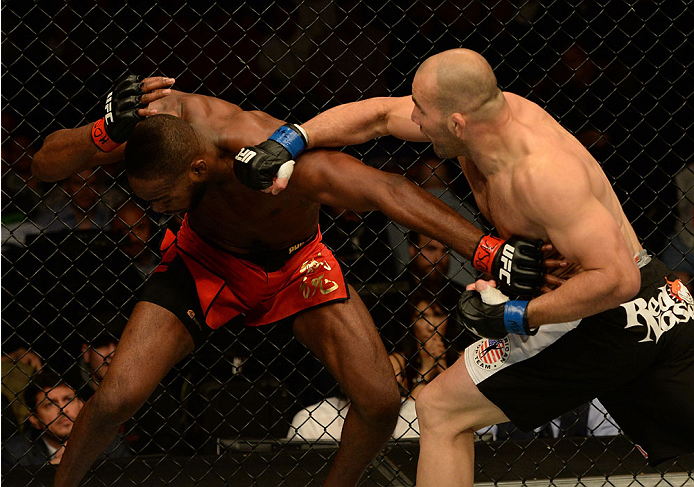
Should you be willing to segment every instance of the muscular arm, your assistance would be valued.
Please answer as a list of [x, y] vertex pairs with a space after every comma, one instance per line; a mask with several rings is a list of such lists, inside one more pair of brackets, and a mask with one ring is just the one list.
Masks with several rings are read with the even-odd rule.
[[406, 227], [443, 243], [466, 258], [471, 259], [482, 232], [446, 204], [425, 190], [410, 182], [403, 177], [372, 168], [341, 152], [325, 151], [311, 151], [301, 156], [301, 164], [297, 164], [292, 184], [288, 190], [300, 194], [305, 198], [325, 204], [357, 211], [379, 210], [390, 219]]
[[[109, 153], [100, 151], [92, 140], [91, 131], [92, 123], [73, 129], [61, 129], [47, 136], [41, 149], [35, 154], [31, 168], [34, 175], [41, 180], [51, 182], [57, 181], [88, 168], [100, 165], [115, 163], [123, 158], [125, 143]], [[173, 80], [161, 77], [144, 79], [143, 94], [141, 101], [144, 107], [138, 111], [138, 116], [145, 117], [159, 113], [155, 108], [149, 106], [149, 104], [168, 95], [170, 90], [163, 89], [172, 84]]]
[[33, 175], [42, 181], [53, 182], [64, 179], [87, 168], [116, 162], [123, 158], [124, 145], [108, 153], [100, 152], [92, 139], [91, 133], [92, 123], [73, 129], [61, 129], [47, 136], [42, 147], [34, 156], [31, 167]]
[[613, 217], [592, 192], [588, 175], [581, 164], [567, 164], [561, 167], [553, 166], [550, 174], [541, 173], [514, 175], [514, 195], [530, 220], [542, 226], [555, 246], [569, 261], [578, 262], [585, 271], [567, 281], [559, 288], [530, 301], [527, 311], [530, 326], [571, 321], [613, 308], [633, 297], [638, 291], [640, 284], [640, 274], [620, 229]]
[[339, 105], [319, 114], [302, 125], [308, 136], [309, 148], [316, 147], [336, 147], [362, 143], [386, 135], [391, 135], [404, 140], [419, 142], [423, 142], [428, 140], [421, 132], [418, 125], [411, 121], [410, 116], [415, 105], [410, 95], [405, 97], [380, 97]]

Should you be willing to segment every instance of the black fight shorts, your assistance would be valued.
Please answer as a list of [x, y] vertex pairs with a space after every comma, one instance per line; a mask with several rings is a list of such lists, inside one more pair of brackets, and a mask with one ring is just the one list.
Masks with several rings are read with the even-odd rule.
[[197, 350], [205, 342], [209, 335], [211, 330], [205, 323], [204, 316], [198, 297], [195, 280], [179, 255], [168, 266], [166, 271], [153, 273], [140, 289], [137, 300], [150, 302], [158, 305], [173, 313], [184, 325], [191, 335]]
[[482, 339], [468, 347], [464, 352], [467, 370], [481, 392], [498, 407], [521, 429], [530, 431], [549, 422], [564, 413], [597, 397], [627, 435], [639, 446], [651, 465], [694, 451], [694, 307], [691, 296], [664, 264], [654, 259], [641, 269], [642, 288], [636, 298], [614, 309], [571, 323], [542, 325], [536, 335], [528, 337], [511, 334], [501, 340]]

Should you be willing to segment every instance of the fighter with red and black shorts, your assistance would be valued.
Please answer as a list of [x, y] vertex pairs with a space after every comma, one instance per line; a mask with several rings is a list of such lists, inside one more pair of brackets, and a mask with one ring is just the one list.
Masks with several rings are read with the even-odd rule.
[[162, 260], [140, 292], [140, 300], [154, 303], [172, 312], [186, 326], [198, 347], [206, 338], [209, 330], [221, 327], [244, 312], [244, 323], [249, 326], [259, 326], [277, 322], [310, 308], [349, 298], [349, 291], [340, 266], [330, 250], [322, 243], [320, 229], [309, 238], [281, 250], [255, 249], [247, 254], [235, 254], [207, 242], [193, 231], [185, 218], [177, 235], [168, 230], [162, 242]]

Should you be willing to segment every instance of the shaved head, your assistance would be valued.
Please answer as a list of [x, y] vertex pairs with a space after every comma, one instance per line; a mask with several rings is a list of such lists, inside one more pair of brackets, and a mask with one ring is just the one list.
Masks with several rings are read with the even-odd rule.
[[448, 114], [456, 112], [474, 115], [477, 111], [481, 115], [489, 109], [489, 104], [503, 98], [501, 91], [498, 87], [496, 78], [491, 67], [484, 57], [477, 53], [468, 49], [459, 48], [442, 52], [426, 59], [419, 68], [416, 75], [425, 81], [425, 85], [432, 86], [436, 88], [435, 101], [441, 111]]

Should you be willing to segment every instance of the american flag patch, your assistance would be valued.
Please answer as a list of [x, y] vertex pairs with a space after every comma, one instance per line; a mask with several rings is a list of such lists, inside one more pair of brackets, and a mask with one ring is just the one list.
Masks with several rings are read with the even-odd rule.
[[488, 370], [496, 369], [504, 363], [508, 357], [510, 352], [510, 343], [508, 337], [500, 340], [490, 339], [484, 339], [479, 341], [476, 347], [475, 354], [475, 364], [479, 367]]

